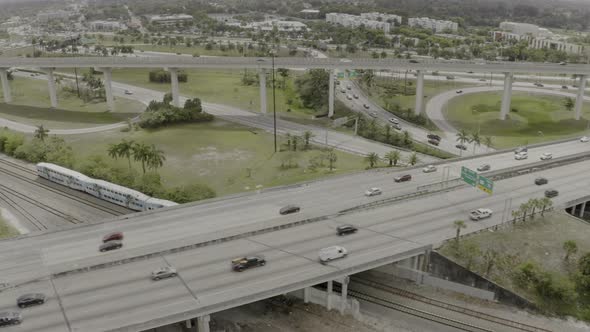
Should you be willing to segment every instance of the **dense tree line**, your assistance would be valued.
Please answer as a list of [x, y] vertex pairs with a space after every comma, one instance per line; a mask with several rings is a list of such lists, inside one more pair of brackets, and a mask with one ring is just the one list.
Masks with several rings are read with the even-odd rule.
[[199, 122], [206, 122], [211, 121], [214, 119], [213, 115], [203, 112], [200, 99], [196, 98], [187, 100], [182, 108], [171, 105], [172, 98], [171, 94], [166, 94], [161, 102], [157, 101], [151, 101], [146, 110], [141, 116], [139, 126], [143, 128], [155, 128], [176, 123]]
[[[170, 72], [160, 69], [156, 70], [153, 70], [149, 72], [149, 80], [150, 82], [159, 83], [170, 83], [171, 81], [171, 76]], [[184, 72], [179, 70], [178, 75], [178, 81], [184, 83], [188, 82], [188, 75]]]

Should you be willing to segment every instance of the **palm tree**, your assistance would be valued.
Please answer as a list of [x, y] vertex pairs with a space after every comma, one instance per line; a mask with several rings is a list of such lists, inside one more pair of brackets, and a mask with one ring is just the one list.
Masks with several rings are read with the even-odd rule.
[[34, 133], [34, 137], [42, 141], [44, 141], [44, 139], [48, 137], [48, 134], [50, 130], [46, 129], [45, 129], [43, 125], [39, 125], [35, 131]]
[[404, 143], [405, 145], [409, 145], [411, 141], [411, 136], [410, 131], [409, 133], [406, 129], [404, 132], [403, 130], [403, 137]]
[[310, 131], [305, 131], [303, 136], [305, 144], [304, 148], [307, 150], [310, 146], [310, 139], [314, 137], [314, 134]]
[[146, 161], [148, 168], [154, 169], [155, 171], [159, 168], [163, 166], [163, 164], [166, 159], [162, 150], [157, 149], [155, 145], [152, 144], [150, 148], [149, 149], [149, 153]]
[[123, 139], [118, 145], [118, 156], [120, 157], [124, 157], [128, 159], [128, 164], [130, 170], [131, 168], [131, 158], [133, 151], [134, 140], [129, 140]]
[[490, 136], [487, 136], [483, 137], [483, 144], [487, 147], [488, 151], [493, 145], [493, 138]]
[[513, 219], [515, 222], [519, 220], [518, 219], [522, 216], [522, 211], [520, 210], [513, 210], [512, 212], [511, 210], [511, 214], [513, 218]]
[[526, 220], [527, 214], [530, 208], [530, 202], [525, 202], [520, 205], [519, 209], [522, 213], [523, 218], [522, 219], [524, 223]]
[[535, 211], [536, 209], [541, 207], [540, 203], [541, 204], [539, 199], [538, 199], [532, 198], [534, 199], [529, 199], [529, 201], [527, 203], [532, 210], [531, 213], [531, 217], [534, 218]]
[[[456, 141], [460, 143], [460, 144], [464, 144], [465, 142], [469, 141], [469, 137], [468, 133], [464, 130], [462, 130], [456, 134]], [[460, 155], [462, 155], [462, 149], [460, 149]]]
[[393, 150], [389, 152], [384, 156], [389, 162], [389, 166], [396, 166], [401, 156], [400, 152], [397, 150]]
[[467, 227], [464, 221], [462, 220], [457, 220], [455, 221], [454, 221], [453, 225], [456, 231], [456, 235], [455, 240], [457, 246], [459, 243], [460, 234], [461, 230], [462, 229]]
[[546, 209], [551, 207], [553, 204], [552, 200], [549, 198], [545, 197], [541, 199], [540, 203], [542, 207], [541, 216], [543, 216]]
[[327, 157], [329, 164], [329, 170], [332, 171], [333, 171], [335, 164], [337, 160], [337, 155], [333, 149], [332, 149], [328, 152]]
[[133, 156], [135, 161], [140, 161], [142, 165], [142, 169], [144, 174], [146, 173], [146, 164], [150, 156], [151, 151], [150, 147], [143, 143], [134, 143], [132, 148]]
[[371, 153], [365, 157], [365, 159], [369, 164], [370, 166], [368, 167], [372, 168], [376, 165], [379, 159], [379, 157], [377, 153], [371, 152], [373, 153]]
[[414, 152], [408, 156], [408, 163], [413, 166], [419, 162], [419, 160], [418, 156], [416, 152]]
[[577, 243], [576, 242], [572, 240], [567, 240], [569, 241], [565, 241], [563, 245], [563, 248], [566, 252], [564, 259], [566, 262], [569, 261], [570, 256], [578, 251]]
[[470, 135], [469, 142], [472, 143], [473, 143], [473, 153], [475, 156], [475, 152], [476, 146], [480, 146], [481, 144], [481, 138], [479, 132], [474, 132]]

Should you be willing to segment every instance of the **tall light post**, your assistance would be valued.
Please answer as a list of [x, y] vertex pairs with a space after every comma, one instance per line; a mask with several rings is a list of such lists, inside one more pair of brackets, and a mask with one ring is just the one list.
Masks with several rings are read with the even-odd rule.
[[272, 80], [273, 108], [273, 114], [274, 146], [274, 151], [276, 154], [277, 150], [277, 134], [276, 113], [276, 104], [275, 83], [275, 67], [274, 63], [275, 57], [274, 50], [271, 50], [272, 64]]

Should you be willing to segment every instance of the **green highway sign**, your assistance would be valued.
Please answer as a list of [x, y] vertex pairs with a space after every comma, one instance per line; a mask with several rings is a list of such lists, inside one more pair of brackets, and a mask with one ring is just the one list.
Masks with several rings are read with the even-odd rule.
[[355, 78], [357, 76], [357, 72], [355, 70], [351, 70], [348, 75], [350, 79], [351, 78]]
[[493, 190], [493, 181], [485, 177], [481, 176], [479, 176], [478, 179], [478, 183], [477, 188], [489, 194], [492, 194]]
[[337, 74], [337, 78], [339, 79], [343, 79], [345, 75], [344, 72], [338, 72]]
[[466, 167], [462, 166], [461, 173], [461, 178], [468, 184], [474, 187], [476, 186], [478, 178], [478, 175], [475, 171], [471, 170]]

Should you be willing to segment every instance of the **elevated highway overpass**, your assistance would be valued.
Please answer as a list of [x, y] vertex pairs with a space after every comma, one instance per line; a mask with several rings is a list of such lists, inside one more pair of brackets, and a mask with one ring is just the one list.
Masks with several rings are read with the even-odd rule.
[[[462, 165], [475, 169], [479, 164], [490, 163], [493, 171], [522, 165], [539, 163], [539, 155], [551, 151], [556, 158], [590, 152], [590, 145], [576, 140], [529, 149], [529, 160], [515, 161], [512, 151], [465, 159], [440, 162], [438, 172], [425, 174], [419, 168], [399, 171], [391, 169], [366, 172], [251, 194], [239, 195], [147, 213], [138, 213], [112, 221], [0, 241], [0, 281], [15, 285], [0, 292], [0, 311], [13, 309], [17, 295], [29, 292], [45, 292], [50, 298], [45, 305], [26, 310], [23, 324], [6, 331], [139, 331], [197, 317], [204, 329], [209, 314], [276, 295], [344, 278], [349, 275], [423, 253], [435, 245], [454, 236], [453, 220], [466, 219], [468, 211], [482, 207], [495, 210], [494, 217], [476, 223], [468, 221], [467, 233], [497, 225], [509, 218], [509, 212], [530, 198], [541, 197], [547, 188], [559, 189], [560, 195], [553, 200], [559, 206], [588, 195], [589, 179], [586, 174], [590, 161], [584, 161], [497, 181], [492, 196], [470, 187], [461, 187], [451, 191], [443, 191], [346, 213], [339, 211], [380, 199], [412, 194], [421, 186], [441, 180], [443, 170], [448, 170], [450, 179], [457, 176]], [[266, 266], [239, 273], [230, 271], [230, 259], [248, 254], [264, 254], [268, 262]], [[124, 248], [107, 253], [99, 253], [97, 249], [103, 234], [116, 230], [125, 232]], [[349, 257], [324, 265], [318, 263], [317, 250], [337, 243], [350, 251]], [[156, 282], [149, 280], [149, 272], [164, 265], [172, 265], [178, 269], [180, 277]], [[340, 224], [352, 224], [360, 228], [357, 234], [338, 238], [334, 229]], [[286, 204], [300, 204], [302, 212], [281, 217], [277, 211]], [[368, 198], [363, 195], [366, 188], [380, 186], [384, 192], [383, 197]], [[394, 184], [392, 177], [409, 172], [415, 178], [410, 182]], [[549, 179], [549, 185], [537, 186], [532, 182], [539, 175]]]

